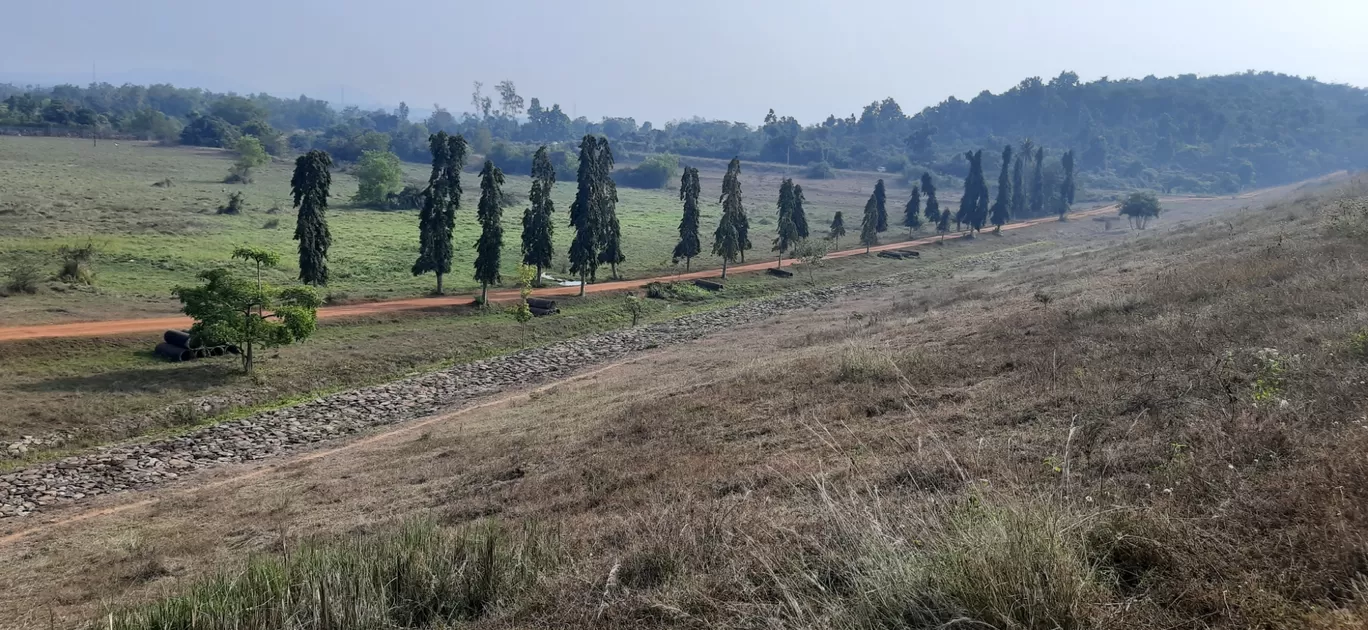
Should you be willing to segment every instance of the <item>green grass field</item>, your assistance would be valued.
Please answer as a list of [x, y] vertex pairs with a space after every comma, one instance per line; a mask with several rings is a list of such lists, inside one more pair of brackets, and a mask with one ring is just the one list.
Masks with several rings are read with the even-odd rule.
[[[279, 160], [261, 169], [251, 185], [221, 184], [234, 157], [229, 151], [108, 141], [97, 146], [74, 138], [0, 137], [0, 275], [23, 264], [35, 265], [44, 275], [55, 275], [61, 263], [57, 249], [92, 242], [100, 249], [93, 266], [98, 276], [93, 287], [67, 287], [52, 283], [37, 295], [18, 295], [0, 300], [0, 316], [11, 324], [126, 316], [179, 310], [169, 293], [175, 285], [191, 283], [200, 270], [228, 262], [231, 250], [244, 244], [280, 252], [285, 264], [268, 274], [271, 282], [291, 282], [297, 273], [289, 183], [293, 163]], [[336, 300], [375, 300], [421, 295], [433, 290], [434, 278], [410, 274], [418, 241], [417, 211], [385, 212], [360, 209], [349, 203], [357, 183], [351, 175], [335, 172], [329, 221], [334, 240], [330, 258], [333, 281], [324, 291]], [[669, 273], [681, 207], [674, 190], [622, 189], [618, 209], [627, 261], [620, 271], [629, 278]], [[457, 223], [454, 271], [446, 282], [450, 293], [477, 289], [471, 277], [478, 226], [474, 220], [479, 187], [474, 163], [462, 181], [466, 192]], [[762, 175], [746, 190], [755, 246], [749, 257], [767, 258], [774, 230], [772, 193], [779, 179]], [[556, 272], [566, 272], [565, 252], [574, 233], [566, 224], [576, 185], [571, 181], [556, 184]], [[520, 258], [521, 207], [505, 208], [504, 276], [512, 278]], [[839, 197], [814, 190], [809, 212], [814, 230], [823, 229], [836, 208], [821, 205]], [[234, 191], [243, 191], [248, 209], [239, 216], [218, 215], [217, 210]], [[706, 251], [721, 208], [713, 202], [703, 207], [701, 230]], [[525, 198], [530, 179], [509, 176], [505, 191]], [[405, 178], [415, 183], [426, 181], [426, 167], [405, 163]], [[707, 253], [694, 261], [695, 269], [721, 264]], [[717, 192], [705, 186], [704, 197], [715, 201]], [[842, 188], [861, 189], [847, 180], [839, 183]], [[168, 188], [152, 185], [169, 178]]]

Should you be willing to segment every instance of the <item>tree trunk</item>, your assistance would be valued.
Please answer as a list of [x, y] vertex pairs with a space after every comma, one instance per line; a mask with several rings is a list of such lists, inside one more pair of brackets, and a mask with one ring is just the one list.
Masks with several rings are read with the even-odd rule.
[[616, 266], [617, 263], [610, 263], [611, 272], [614, 280], [619, 280], [618, 272]]
[[778, 256], [776, 267], [778, 269], [782, 269], [783, 252], [781, 251]]
[[727, 271], [727, 260], [724, 256], [722, 267], [721, 279], [725, 280]]
[[542, 275], [543, 270], [541, 265], [539, 263], [536, 267], [536, 279], [535, 286], [540, 287], [544, 286]]
[[686, 257], [686, 273], [688, 273], [690, 269], [691, 259], [691, 257]]
[[580, 278], [581, 282], [580, 285], [579, 296], [582, 297], [585, 295], [585, 288], [586, 284], [585, 273], [581, 271]]
[[437, 271], [436, 276], [436, 292], [439, 296], [443, 294], [443, 273]]
[[481, 286], [481, 304], [482, 308], [487, 306], [487, 288], [488, 284], [482, 281]]

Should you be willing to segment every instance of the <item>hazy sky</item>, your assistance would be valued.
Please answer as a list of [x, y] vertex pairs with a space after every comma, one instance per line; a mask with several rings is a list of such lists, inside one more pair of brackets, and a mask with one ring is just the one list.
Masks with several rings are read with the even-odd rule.
[[522, 0], [515, 2], [412, 0], [237, 0], [230, 2], [151, 0], [45, 0], [7, 3], [0, 25], [0, 82], [89, 82], [92, 64], [101, 81], [167, 82], [224, 90], [310, 96], [355, 104], [392, 106], [403, 100], [419, 110], [438, 102], [457, 112], [469, 109], [471, 81], [514, 80], [523, 96], [559, 103], [572, 116], [629, 115], [658, 123], [689, 116], [758, 122], [769, 107], [805, 122], [856, 112], [869, 101], [892, 96], [910, 113], [954, 95], [968, 99], [985, 89], [1001, 92], [1028, 76], [1052, 77], [1068, 68], [1085, 79], [1270, 70], [1368, 87], [1368, 0], [961, 0], [777, 1]]

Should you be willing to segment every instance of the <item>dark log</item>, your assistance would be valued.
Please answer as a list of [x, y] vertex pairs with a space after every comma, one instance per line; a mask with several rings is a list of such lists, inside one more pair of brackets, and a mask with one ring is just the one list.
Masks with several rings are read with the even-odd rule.
[[535, 316], [545, 316], [559, 313], [559, 309], [552, 308], [548, 309], [529, 306], [529, 311]]
[[191, 348], [191, 336], [188, 332], [176, 330], [167, 330], [163, 336], [164, 342], [168, 344], [182, 348]]
[[898, 253], [902, 255], [906, 258], [919, 258], [919, 252], [915, 250], [905, 250], [894, 250]]
[[168, 343], [161, 343], [156, 346], [155, 353], [172, 361], [181, 362], [188, 361], [196, 357], [194, 351]]
[[893, 259], [900, 260], [904, 258], [902, 254], [892, 251], [881, 251], [876, 254], [877, 257], [889, 259]]
[[213, 346], [208, 349], [210, 356], [216, 357], [223, 356], [226, 351], [224, 346]]
[[765, 271], [770, 275], [785, 278], [790, 278], [794, 276], [793, 272], [788, 270], [777, 268], [769, 268]]
[[526, 301], [529, 307], [534, 308], [553, 310], [557, 308], [557, 304], [555, 300], [545, 299], [543, 298], [529, 297]]
[[237, 346], [230, 344], [224, 346], [225, 351], [229, 354], [237, 355], [242, 354], [240, 350]]
[[700, 288], [711, 291], [719, 291], [724, 289], [725, 285], [719, 282], [703, 279], [698, 279], [694, 281], [694, 285]]

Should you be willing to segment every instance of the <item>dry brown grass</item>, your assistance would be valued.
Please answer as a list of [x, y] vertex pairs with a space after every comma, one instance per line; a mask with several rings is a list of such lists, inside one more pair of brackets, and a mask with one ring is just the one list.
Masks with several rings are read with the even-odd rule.
[[[794, 314], [656, 355], [631, 366], [367, 445], [342, 456], [282, 467], [249, 480], [172, 492], [150, 508], [45, 531], [16, 546], [0, 574], [0, 610], [12, 609], [21, 628], [92, 619], [107, 602], [141, 602], [215, 567], [239, 567], [244, 551], [292, 549], [301, 537], [362, 537], [416, 514], [455, 526], [484, 518], [551, 525], [560, 533], [559, 563], [530, 590], [479, 621], [481, 627], [900, 628], [1362, 628], [1368, 621], [1368, 429], [1361, 397], [1368, 365], [1352, 348], [1368, 321], [1368, 242], [1325, 228], [1337, 205], [1318, 197], [1117, 239], [1110, 248], [1082, 246], [971, 285], [959, 280], [898, 288], [823, 310]], [[133, 554], [107, 542], [131, 532], [151, 543]], [[1355, 197], [1368, 195], [1368, 181], [1348, 188]], [[1048, 306], [1032, 298], [1040, 290], [1053, 296]]]

